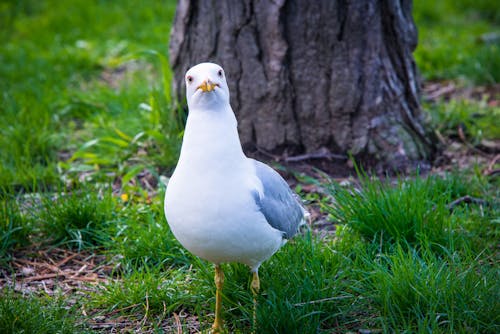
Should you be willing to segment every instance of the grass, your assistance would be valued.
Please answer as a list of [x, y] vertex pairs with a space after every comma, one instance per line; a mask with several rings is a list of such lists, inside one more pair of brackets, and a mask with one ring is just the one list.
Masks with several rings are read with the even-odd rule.
[[128, 312], [136, 312], [148, 314], [161, 314], [168, 315], [175, 311], [186, 310], [192, 311], [199, 305], [204, 303], [203, 295], [198, 291], [194, 291], [193, 287], [197, 287], [194, 279], [187, 280], [186, 277], [190, 273], [185, 270], [176, 270], [166, 271], [153, 267], [144, 266], [140, 269], [124, 275], [123, 280], [104, 285], [98, 289], [93, 297], [93, 306], [99, 308], [111, 311], [128, 308]]
[[106, 238], [106, 232], [113, 220], [113, 216], [115, 213], [115, 200], [109, 191], [99, 194], [97, 189], [84, 189], [75, 190], [70, 193], [63, 193], [55, 195], [55, 197], [43, 197], [41, 201], [41, 207], [34, 211], [32, 219], [36, 219], [41, 222], [40, 227], [43, 239], [48, 240], [51, 244], [58, 245], [64, 244], [66, 247], [73, 248], [80, 250], [97, 246], [102, 244]]
[[9, 257], [12, 250], [16, 248], [28, 244], [28, 235], [29, 231], [27, 222], [20, 209], [18, 204], [13, 199], [4, 198], [0, 203], [0, 265], [5, 265]]
[[189, 265], [193, 258], [177, 241], [163, 220], [163, 209], [161, 197], [154, 198], [154, 202], [150, 205], [143, 204], [124, 207], [108, 230], [109, 240], [106, 244], [106, 247], [109, 251], [110, 255], [121, 258], [120, 264], [125, 272], [145, 266], [176, 267], [184, 267]]
[[366, 239], [372, 241], [379, 241], [381, 245], [388, 246], [404, 240], [410, 245], [416, 245], [427, 241], [432, 243], [441, 242], [450, 237], [446, 234], [451, 230], [446, 203], [451, 201], [447, 188], [442, 192], [437, 192], [431, 179], [425, 180], [418, 179], [408, 182], [400, 181], [395, 187], [378, 180], [373, 182], [364, 176], [362, 184], [362, 191], [353, 191], [340, 188], [333, 193], [337, 204], [328, 208], [334, 220], [346, 223], [354, 230], [359, 233]]
[[415, 59], [425, 79], [431, 80], [456, 79], [474, 84], [485, 84], [498, 83], [500, 79], [500, 17], [497, 3], [486, 0], [436, 1], [428, 0], [414, 1], [414, 16], [419, 32], [419, 43], [415, 53]]
[[54, 299], [49, 297], [33, 298], [19, 296], [11, 292], [2, 291], [0, 294], [2, 298], [0, 298], [0, 333], [25, 333], [48, 334], [57, 333], [66, 334], [78, 332], [83, 333], [87, 332], [82, 326], [76, 323], [72, 311], [63, 304], [60, 299]]
[[[361, 192], [340, 188], [334, 183], [328, 187], [337, 200], [333, 207], [323, 200], [324, 209], [332, 211], [332, 219], [341, 221], [335, 238], [320, 238], [308, 232], [295, 238], [261, 267], [262, 294], [259, 298], [258, 331], [268, 333], [309, 333], [328, 332], [333, 328], [338, 332], [360, 329], [381, 330], [385, 332], [469, 332], [494, 333], [499, 329], [498, 306], [498, 267], [494, 265], [496, 254], [496, 241], [499, 237], [497, 191], [490, 183], [483, 184], [477, 179], [464, 180], [463, 174], [450, 174], [445, 177], [432, 177], [427, 179], [399, 180], [394, 184], [368, 179], [363, 181]], [[142, 316], [154, 317], [164, 315], [164, 301], [169, 312], [187, 311], [200, 317], [204, 328], [210, 327], [210, 319], [205, 316], [213, 312], [214, 300], [213, 274], [211, 264], [193, 258], [188, 261], [163, 262], [169, 268], [166, 272], [154, 262], [137, 264], [122, 276], [123, 280], [104, 287], [93, 297], [99, 308], [107, 312], [131, 306]], [[224, 292], [225, 317], [228, 329], [234, 332], [247, 332], [251, 327], [252, 297], [249, 287], [250, 276], [246, 266], [234, 264], [224, 266], [226, 276]], [[451, 214], [444, 204], [466, 193], [486, 198], [493, 204], [488, 207], [467, 206], [456, 208]], [[413, 198], [399, 210], [380, 211], [382, 201], [389, 203], [404, 203], [404, 198]], [[415, 232], [415, 219], [412, 214], [418, 215], [422, 212], [428, 227]], [[365, 229], [368, 225], [385, 219], [384, 223], [375, 228]], [[391, 236], [389, 232], [398, 229], [410, 231]], [[144, 261], [149, 261], [149, 249], [143, 251]], [[440, 218], [447, 223], [434, 225]], [[351, 206], [351, 201], [358, 201], [358, 206]], [[183, 256], [182, 251], [176, 250], [177, 256]], [[195, 264], [191, 269], [187, 263]]]
[[374, 269], [369, 279], [374, 292], [374, 300], [384, 319], [383, 328], [388, 331], [392, 331], [398, 328], [406, 328], [416, 332], [493, 332], [498, 329], [498, 317], [497, 310], [500, 305], [497, 299], [498, 295], [497, 270], [474, 265], [478, 258], [462, 259], [456, 254], [450, 254], [444, 258], [426, 251], [422, 255], [413, 249], [408, 250], [398, 247], [393, 254], [383, 256], [380, 263], [374, 264]]
[[480, 144], [482, 140], [500, 139], [500, 127], [496, 126], [496, 121], [500, 116], [500, 108], [497, 106], [490, 106], [484, 101], [474, 101], [463, 99], [454, 99], [448, 102], [442, 102], [424, 105], [430, 114], [432, 119], [432, 123], [436, 125], [436, 130], [440, 132], [444, 137], [458, 139], [460, 135], [458, 131], [463, 130], [464, 138], [474, 145]]
[[[495, 263], [495, 246], [490, 242], [498, 237], [498, 207], [486, 208], [481, 215], [474, 215], [472, 226], [468, 224], [471, 212], [477, 212], [477, 208], [467, 208], [450, 214], [442, 204], [461, 195], [463, 190], [459, 177], [450, 175], [445, 179], [433, 177], [428, 179], [402, 180], [392, 186], [379, 180], [363, 180], [361, 192], [334, 187], [336, 203], [333, 207], [328, 207], [334, 218], [345, 224], [340, 236], [353, 242], [353, 238], [360, 237], [364, 246], [359, 248], [354, 244], [351, 251], [364, 259], [360, 266], [349, 265], [357, 269], [366, 280], [360, 288], [364, 296], [373, 301], [379, 315], [378, 323], [385, 332], [403, 331], [414, 332], [494, 332], [498, 330], [499, 320], [495, 310], [498, 306], [498, 268], [484, 263]], [[486, 227], [493, 234], [487, 235], [479, 230]], [[498, 206], [492, 196], [492, 203]]]
[[[101, 317], [112, 322], [129, 321], [134, 331], [162, 333], [176, 330], [176, 315], [185, 333], [194, 327], [205, 329], [212, 323], [215, 300], [212, 265], [189, 254], [175, 239], [163, 218], [163, 175], [169, 175], [177, 159], [184, 115], [174, 107], [169, 86], [171, 73], [166, 59], [169, 32], [175, 8], [175, 2], [120, 2], [76, 0], [69, 2], [23, 0], [0, 3], [0, 110], [0, 202], [0, 274], [5, 285], [0, 288], [0, 333], [82, 333], [96, 331], [88, 326]], [[479, 167], [440, 175], [382, 180], [361, 175], [358, 186], [342, 186], [334, 182], [303, 178], [297, 190], [302, 191], [312, 184], [322, 190], [303, 196], [336, 223], [336, 233], [322, 238], [310, 230], [292, 240], [260, 268], [262, 294], [258, 298], [258, 333], [400, 332], [413, 333], [495, 333], [500, 331], [498, 274], [499, 204], [498, 179], [482, 175]], [[500, 60], [495, 34], [499, 34], [499, 17], [493, 1], [424, 1], [413, 3], [421, 41], [414, 57], [425, 79], [460, 81], [460, 85], [498, 83]], [[59, 291], [56, 296], [20, 290], [9, 283], [19, 275], [12, 259], [50, 246], [104, 255], [113, 269], [106, 282], [74, 291]], [[498, 107], [483, 101], [452, 100], [425, 105], [438, 131], [447, 138], [459, 137], [459, 127], [473, 146], [485, 139], [498, 139]], [[252, 295], [249, 288], [251, 275], [245, 265], [223, 265], [226, 276], [223, 296], [225, 325], [232, 333], [250, 332], [252, 325]], [[465, 194], [486, 200], [490, 205], [463, 204], [450, 211], [446, 205]]]
[[[142, 152], [151, 153], [151, 160], [169, 166], [175, 161], [179, 139], [173, 129], [175, 125], [163, 93], [162, 81], [169, 71], [159, 55], [166, 54], [169, 30], [175, 5], [171, 2], [164, 5], [153, 1], [142, 3], [139, 11], [133, 3], [96, 2], [89, 3], [81, 0], [60, 4], [56, 1], [10, 1], [2, 4], [0, 15], [4, 17], [0, 50], [0, 87], [2, 91], [0, 107], [0, 122], [10, 125], [2, 127], [0, 139], [1, 150], [0, 188], [21, 188], [32, 190], [48, 185], [57, 184], [60, 179], [57, 166], [66, 171], [85, 171], [111, 165], [122, 175], [126, 174], [123, 162]], [[88, 152], [91, 140], [98, 142], [99, 149]], [[76, 156], [68, 162], [82, 161], [68, 165], [66, 154], [76, 152]], [[82, 149], [87, 151], [87, 156], [81, 153]]]

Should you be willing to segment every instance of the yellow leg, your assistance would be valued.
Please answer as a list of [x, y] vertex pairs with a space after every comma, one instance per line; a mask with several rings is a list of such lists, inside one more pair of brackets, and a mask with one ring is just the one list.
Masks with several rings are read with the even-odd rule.
[[220, 265], [215, 265], [215, 275], [216, 295], [215, 318], [214, 323], [212, 327], [212, 333], [216, 334], [217, 333], [222, 333], [222, 320], [221, 315], [222, 293], [222, 289], [224, 281], [224, 274]]
[[257, 296], [259, 292], [260, 288], [260, 282], [258, 274], [258, 271], [254, 271], [256, 272], [253, 272], [253, 276], [250, 287], [253, 294], [253, 324], [254, 332], [256, 331], [257, 319], [256, 312], [257, 314]]
[[254, 295], [254, 297], [258, 295], [260, 288], [260, 283], [259, 276], [257, 271], [255, 271], [254, 273], [253, 271], [253, 276], [251, 284], [251, 288], [252, 292]]

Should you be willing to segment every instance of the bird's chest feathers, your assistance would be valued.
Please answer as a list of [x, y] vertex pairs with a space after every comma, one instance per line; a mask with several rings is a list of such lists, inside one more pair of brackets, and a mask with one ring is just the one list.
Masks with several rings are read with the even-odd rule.
[[176, 194], [175, 198], [169, 196], [167, 205], [174, 206], [178, 203], [185, 203], [178, 208], [184, 211], [183, 215], [196, 215], [200, 213], [204, 215], [223, 215], [226, 209], [233, 207], [254, 205], [252, 195], [249, 191], [255, 182], [255, 174], [253, 166], [243, 154], [235, 126], [228, 122], [213, 122], [205, 120], [202, 122], [191, 122], [186, 129], [181, 155], [179, 162], [168, 186]]
[[239, 193], [241, 189], [247, 188], [248, 178], [244, 176], [244, 167], [239, 164], [234, 164], [229, 161], [221, 161], [205, 164], [203, 168], [191, 168], [188, 170], [183, 170], [179, 169], [172, 178], [172, 186], [179, 188], [177, 194], [181, 193], [196, 201], [202, 201], [209, 200], [216, 203], [216, 199], [223, 200], [225, 196], [231, 196]]

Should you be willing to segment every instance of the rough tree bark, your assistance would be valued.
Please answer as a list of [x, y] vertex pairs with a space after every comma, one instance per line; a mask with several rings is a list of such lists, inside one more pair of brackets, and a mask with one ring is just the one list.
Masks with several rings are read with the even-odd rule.
[[419, 102], [419, 87], [412, 53], [417, 44], [417, 32], [412, 17], [412, 0], [328, 0], [320, 1], [298, 0], [221, 0], [201, 1], [179, 0], [170, 41], [170, 60], [175, 76], [173, 87], [180, 100], [184, 95], [184, 73], [190, 67], [202, 61], [212, 61], [224, 66], [228, 78], [233, 108], [238, 117], [240, 135], [244, 147], [256, 147], [276, 153], [296, 154], [327, 149], [331, 153], [350, 153], [377, 162], [379, 167], [401, 169], [430, 160], [435, 150], [435, 143], [430, 132], [425, 129]]

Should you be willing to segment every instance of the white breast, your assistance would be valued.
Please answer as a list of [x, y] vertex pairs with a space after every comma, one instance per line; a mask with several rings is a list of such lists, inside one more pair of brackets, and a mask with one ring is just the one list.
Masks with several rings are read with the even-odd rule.
[[255, 268], [274, 253], [282, 244], [282, 233], [271, 227], [255, 203], [253, 192], [258, 191], [261, 185], [256, 176], [254, 166], [243, 154], [234, 123], [217, 120], [202, 114], [202, 116], [188, 119], [181, 155], [177, 167], [168, 184], [165, 199], [165, 213], [171, 229], [175, 236], [186, 249], [198, 256], [215, 263], [228, 262], [240, 262]]

